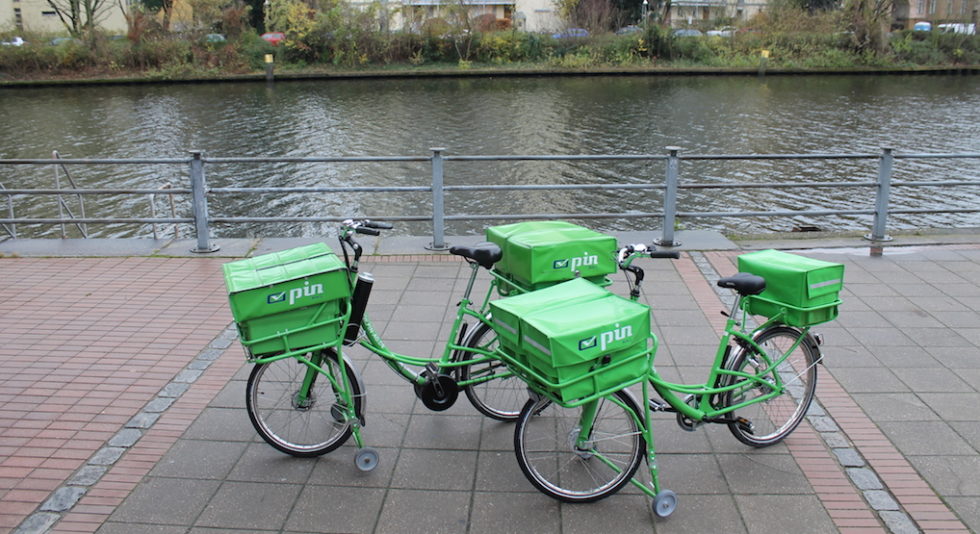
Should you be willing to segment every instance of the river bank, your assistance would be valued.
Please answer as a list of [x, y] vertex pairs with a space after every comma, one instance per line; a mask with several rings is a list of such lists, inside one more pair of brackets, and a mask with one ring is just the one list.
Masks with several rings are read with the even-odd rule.
[[742, 28], [728, 37], [678, 34], [676, 30], [652, 26], [622, 35], [607, 33], [577, 39], [513, 31], [475, 32], [464, 36], [427, 34], [363, 32], [355, 36], [336, 36], [314, 42], [286, 41], [275, 47], [250, 30], [227, 40], [212, 41], [214, 35], [163, 35], [132, 40], [99, 35], [91, 41], [60, 40], [37, 34], [21, 46], [0, 46], [0, 86], [7, 87], [88, 83], [193, 82], [265, 80], [271, 70], [277, 80], [320, 79], [449, 77], [607, 75], [652, 75], [859, 74], [976, 73], [980, 68], [980, 37], [936, 32], [897, 31], [888, 35], [882, 47], [873, 50], [856, 42], [852, 32], [840, 31], [833, 25], [813, 26], [812, 20], [804, 19], [810, 28], [773, 24]]
[[463, 78], [583, 76], [740, 76], [875, 75], [897, 76], [912, 75], [980, 75], [980, 65], [969, 65], [894, 67], [802, 68], [762, 66], [753, 68], [714, 67], [599, 67], [584, 69], [563, 69], [546, 66], [460, 68], [454, 65], [445, 66], [371, 70], [323, 69], [318, 68], [278, 70], [273, 68], [271, 72], [258, 72], [239, 74], [192, 75], [177, 77], [166, 77], [133, 73], [120, 74], [98, 73], [12, 79], [0, 78], [0, 88], [23, 88], [104, 85], [228, 83], [248, 82], [332, 80], [427, 78]]

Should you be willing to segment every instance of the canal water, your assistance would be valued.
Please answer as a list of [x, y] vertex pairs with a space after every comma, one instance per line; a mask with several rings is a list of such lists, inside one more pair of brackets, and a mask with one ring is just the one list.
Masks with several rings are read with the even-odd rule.
[[[52, 88], [0, 91], [0, 159], [49, 158], [55, 149], [65, 158], [181, 158], [194, 148], [216, 157], [427, 156], [431, 147], [445, 147], [448, 155], [666, 154], [665, 146], [678, 146], [684, 155], [878, 153], [886, 146], [900, 153], [980, 153], [980, 76], [660, 76], [610, 77], [576, 77], [371, 80]], [[431, 171], [427, 163], [333, 163], [208, 164], [207, 181], [212, 187], [430, 185]], [[537, 161], [533, 162], [447, 162], [446, 185], [663, 183], [664, 162]], [[209, 199], [213, 216], [369, 216], [429, 214], [429, 193], [316, 193], [218, 196]], [[450, 192], [445, 203], [447, 214], [656, 212], [662, 210], [662, 190], [568, 192]], [[876, 160], [729, 161], [682, 161], [681, 183], [872, 182], [878, 173]], [[872, 208], [872, 188], [799, 188], [795, 189], [681, 190], [679, 211], [733, 211]], [[124, 165], [69, 168], [79, 188], [188, 187], [187, 166]], [[739, 232], [783, 231], [802, 226], [841, 230], [868, 230], [871, 216], [716, 218], [680, 219], [682, 227]], [[979, 160], [895, 160], [894, 180], [978, 179]], [[980, 188], [895, 188], [895, 207], [928, 208], [942, 205], [974, 209], [980, 202]], [[332, 223], [275, 223], [215, 227], [216, 236], [274, 235], [305, 236], [327, 234]], [[131, 196], [86, 198], [88, 216], [149, 217], [149, 199]], [[889, 229], [980, 225], [980, 214], [918, 214], [892, 217]], [[52, 188], [54, 169], [0, 165], [0, 183], [7, 188]], [[586, 222], [601, 230], [659, 229], [659, 220], [624, 217]], [[53, 196], [40, 200], [15, 197], [17, 216], [52, 216], [58, 213]], [[148, 225], [90, 225], [91, 234], [102, 237], [147, 236]], [[450, 221], [448, 234], [478, 233], [489, 221]], [[57, 236], [60, 228], [20, 225], [20, 236]], [[427, 223], [401, 223], [400, 233], [424, 235], [431, 230]], [[190, 207], [183, 197], [177, 204], [178, 215], [188, 216]], [[163, 215], [166, 203], [157, 198], [157, 214]]]

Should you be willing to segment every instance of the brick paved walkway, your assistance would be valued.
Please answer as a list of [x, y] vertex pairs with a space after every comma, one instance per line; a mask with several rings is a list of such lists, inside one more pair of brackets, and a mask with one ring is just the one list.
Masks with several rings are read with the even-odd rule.
[[[365, 476], [355, 470], [349, 445], [319, 459], [301, 460], [279, 454], [258, 439], [245, 416], [242, 400], [247, 367], [231, 334], [219, 259], [193, 258], [40, 259], [0, 258], [0, 358], [6, 371], [0, 383], [0, 531], [49, 532], [595, 532], [964, 532], [980, 530], [980, 392], [980, 247], [921, 248], [879, 258], [846, 251], [814, 252], [847, 265], [845, 304], [839, 320], [825, 326], [827, 364], [818, 381], [818, 407], [783, 445], [750, 451], [717, 426], [684, 433], [665, 415], [655, 421], [662, 478], [681, 497], [678, 511], [667, 522], [652, 519], [646, 498], [632, 487], [594, 505], [564, 505], [540, 495], [524, 480], [512, 455], [511, 427], [481, 418], [464, 400], [439, 415], [425, 410], [404, 383], [363, 351], [352, 353], [369, 386], [367, 441], [382, 451], [382, 466]], [[664, 343], [657, 357], [657, 369], [668, 378], [699, 381], [714, 351], [710, 335], [719, 329], [722, 303], [709, 278], [733, 272], [733, 252], [693, 252], [676, 261], [647, 261], [646, 297], [654, 307], [654, 328]], [[371, 306], [377, 325], [397, 351], [431, 353], [445, 313], [464, 276], [462, 264], [439, 257], [383, 258], [371, 267], [379, 281]]]

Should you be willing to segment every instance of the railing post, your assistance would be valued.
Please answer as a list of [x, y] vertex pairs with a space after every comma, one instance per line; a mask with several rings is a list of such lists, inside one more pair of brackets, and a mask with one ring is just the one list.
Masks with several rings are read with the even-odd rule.
[[879, 162], [875, 209], [872, 232], [864, 237], [872, 241], [890, 241], [893, 239], [886, 234], [887, 217], [890, 193], [890, 184], [892, 172], [893, 157], [892, 148], [883, 148]]
[[[8, 218], [13, 219], [15, 218], [14, 208], [13, 199], [12, 201], [13, 195], [4, 195], [7, 197], [8, 213]], [[3, 226], [6, 231], [12, 238], [17, 239], [16, 224], [12, 223], [10, 224], [4, 224]], [[0, 183], [0, 189], [5, 189], [2, 183]]]
[[445, 250], [449, 247], [445, 242], [445, 238], [444, 234], [445, 230], [444, 193], [444, 182], [443, 159], [442, 152], [446, 149], [441, 147], [435, 147], [430, 149], [432, 152], [431, 164], [432, 170], [432, 199], [433, 241], [426, 248], [432, 250]]
[[666, 174], [666, 186], [664, 196], [664, 212], [662, 234], [662, 238], [653, 240], [655, 244], [666, 247], [674, 247], [682, 244], [674, 240], [674, 229], [676, 222], [676, 210], [679, 169], [679, 160], [678, 155], [679, 147], [665, 147], [668, 151], [668, 156]]
[[199, 150], [191, 150], [190, 172], [192, 195], [193, 212], [197, 237], [197, 246], [190, 252], [201, 253], [216, 252], [220, 247], [209, 242], [208, 214], [203, 155]]

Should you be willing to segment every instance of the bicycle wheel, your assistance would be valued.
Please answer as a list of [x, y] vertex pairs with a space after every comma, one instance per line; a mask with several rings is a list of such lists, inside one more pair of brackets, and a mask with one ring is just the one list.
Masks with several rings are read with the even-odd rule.
[[[464, 388], [465, 393], [471, 404], [481, 413], [494, 419], [511, 422], [517, 420], [522, 408], [529, 397], [526, 384], [513, 374], [470, 385]], [[458, 371], [458, 382], [491, 376], [508, 372], [506, 366], [498, 360], [489, 361], [461, 366]], [[491, 351], [497, 348], [497, 336], [490, 326], [485, 323], [481, 323], [468, 337], [463, 346]], [[460, 350], [456, 359], [466, 359], [472, 354]]]
[[622, 389], [613, 395], [622, 405], [618, 404], [608, 397], [598, 400], [591, 435], [585, 446], [579, 447], [576, 443], [580, 430], [580, 419], [584, 408], [564, 408], [546, 399], [528, 401], [521, 412], [515, 431], [515, 450], [520, 467], [530, 482], [543, 493], [564, 502], [592, 502], [613, 494], [632, 478], [646, 452], [645, 440], [634, 416], [641, 413], [632, 397]]
[[[347, 417], [343, 397], [327, 377], [313, 371], [314, 381], [307, 399], [299, 399], [300, 390], [310, 368], [295, 358], [286, 358], [272, 362], [254, 365], [248, 380], [246, 391], [246, 408], [252, 424], [263, 439], [278, 450], [299, 457], [312, 457], [328, 453], [343, 444], [352, 434], [351, 424]], [[321, 353], [319, 366], [329, 372], [340, 388], [344, 386], [336, 351], [326, 350]], [[362, 393], [358, 377], [350, 362], [345, 359], [347, 379], [355, 405], [356, 413], [360, 413]]]
[[[791, 433], [804, 418], [814, 396], [817, 374], [816, 366], [819, 354], [814, 342], [807, 336], [775, 370], [784, 388], [783, 394], [740, 408], [730, 414], [739, 421], [729, 423], [729, 429], [738, 440], [753, 447], [765, 447], [779, 442]], [[774, 362], [787, 352], [800, 337], [801, 332], [793, 327], [778, 326], [764, 330], [755, 340], [767, 352], [769, 362]], [[755, 350], [742, 350], [733, 361], [731, 369], [758, 376], [770, 384], [775, 383], [775, 376], [772, 371], [765, 373], [766, 362]], [[723, 402], [726, 407], [741, 403], [770, 393], [773, 388], [760, 384], [746, 390], [727, 393]]]

